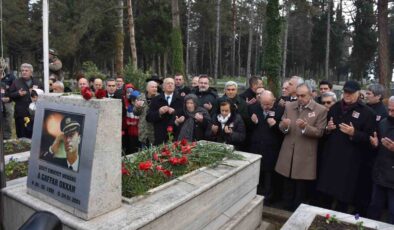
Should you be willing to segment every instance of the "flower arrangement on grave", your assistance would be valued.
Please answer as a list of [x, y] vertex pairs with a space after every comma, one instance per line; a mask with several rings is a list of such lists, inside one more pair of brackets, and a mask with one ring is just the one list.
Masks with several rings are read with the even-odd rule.
[[241, 155], [234, 153], [234, 150], [223, 144], [219, 144], [208, 142], [189, 142], [185, 139], [178, 141], [173, 141], [173, 129], [170, 125], [167, 130], [169, 141], [163, 145], [157, 146], [152, 146], [130, 156], [125, 156], [122, 161], [122, 195], [126, 197], [131, 197], [144, 194], [149, 190], [167, 182], [173, 179], [205, 166], [217, 166], [224, 158], [233, 159], [244, 159]]
[[350, 230], [372, 230], [372, 228], [366, 227], [363, 225], [363, 221], [358, 221], [361, 215], [357, 214], [354, 217], [357, 222], [355, 223], [354, 224], [342, 221], [334, 215], [331, 215], [328, 213], [324, 216], [317, 215], [313, 221], [308, 229], [311, 230], [341, 230], [345, 229]]

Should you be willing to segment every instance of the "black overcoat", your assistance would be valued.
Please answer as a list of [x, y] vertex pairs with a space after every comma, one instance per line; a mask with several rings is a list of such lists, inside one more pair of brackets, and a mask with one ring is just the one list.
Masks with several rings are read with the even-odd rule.
[[[279, 130], [278, 126], [281, 120], [284, 110], [284, 108], [276, 105], [269, 111], [268, 110], [267, 116], [264, 115], [264, 111], [259, 103], [257, 103], [250, 107], [249, 108], [249, 118], [255, 113], [258, 119], [258, 123], [256, 124], [252, 122], [251, 129], [252, 131], [249, 149], [249, 153], [250, 152], [262, 155], [262, 171], [273, 171], [275, 167], [276, 163], [283, 139], [283, 133]], [[276, 124], [274, 126], [270, 127], [266, 120], [269, 118], [273, 118], [276, 120]]]
[[[363, 102], [358, 102], [348, 108], [346, 113], [343, 108], [343, 102], [339, 101], [330, 108], [327, 117], [327, 122], [332, 118], [337, 128], [327, 135], [327, 138], [321, 158], [321, 162], [318, 179], [317, 189], [328, 195], [332, 196], [340, 201], [348, 203], [352, 203], [354, 200], [361, 167], [370, 158], [371, 148], [369, 138], [377, 128], [376, 117], [375, 113], [367, 106]], [[341, 132], [338, 125], [342, 123], [350, 124], [350, 122], [354, 125], [355, 132], [353, 137]]]
[[[168, 140], [167, 127], [170, 126], [174, 127], [176, 115], [177, 116], [181, 115], [183, 110], [183, 98], [176, 94], [173, 94], [173, 97], [171, 101], [170, 107], [174, 108], [176, 113], [170, 114], [166, 113], [161, 115], [159, 113], [159, 109], [163, 106], [168, 105], [167, 101], [163, 93], [162, 93], [152, 99], [146, 118], [147, 121], [153, 123], [154, 129], [154, 134], [155, 140], [154, 145], [159, 145]], [[175, 135], [174, 139], [175, 141], [177, 137]]]

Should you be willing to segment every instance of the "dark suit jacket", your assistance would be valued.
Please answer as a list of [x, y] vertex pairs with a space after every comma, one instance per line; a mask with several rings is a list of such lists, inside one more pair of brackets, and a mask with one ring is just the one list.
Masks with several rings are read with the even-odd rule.
[[[170, 107], [174, 108], [176, 113], [170, 114], [167, 113], [160, 115], [159, 110], [162, 106], [168, 105], [163, 93], [152, 99], [146, 118], [147, 121], [153, 123], [154, 129], [154, 134], [155, 140], [154, 145], [159, 145], [168, 140], [167, 129], [168, 125], [174, 127], [175, 121], [175, 117], [182, 114], [183, 108], [183, 98], [178, 95], [174, 93], [171, 102]], [[176, 139], [176, 137], [173, 138]]]
[[[116, 90], [112, 98], [117, 99], [122, 99], [122, 91], [120, 90]], [[109, 95], [108, 92], [106, 92], [106, 96], [108, 99]]]
[[[30, 89], [23, 79], [24, 78], [17, 78], [13, 83], [9, 89], [9, 95], [11, 99], [15, 102], [15, 108], [14, 115], [16, 118], [19, 117], [25, 117], [30, 116], [28, 108], [30, 103], [31, 103], [31, 98], [29, 89]], [[36, 85], [38, 88], [43, 89], [41, 82], [37, 81], [36, 79], [32, 79], [32, 86]], [[27, 91], [27, 94], [23, 96], [19, 96], [19, 90], [21, 89]]]

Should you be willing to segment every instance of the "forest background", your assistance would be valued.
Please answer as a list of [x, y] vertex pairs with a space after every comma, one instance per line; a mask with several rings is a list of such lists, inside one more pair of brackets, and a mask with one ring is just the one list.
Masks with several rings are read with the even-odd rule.
[[[95, 68], [105, 76], [112, 76], [137, 73], [156, 74], [162, 77], [180, 73], [190, 76], [201, 74], [207, 74], [215, 79], [222, 78], [236, 78], [242, 81], [254, 75], [267, 77], [270, 88], [276, 91], [282, 79], [294, 75], [299, 75], [307, 79], [327, 79], [334, 82], [344, 81], [350, 78], [358, 80], [368, 79], [372, 76], [387, 86], [391, 80], [394, 55], [394, 6], [387, 0], [211, 0], [88, 0], [49, 0], [49, 35], [50, 47], [56, 49], [62, 62], [67, 78], [72, 78], [79, 72], [87, 68]], [[21, 63], [27, 62], [32, 63], [39, 73], [42, 65], [42, 1], [15, 0], [2, 2], [3, 18], [3, 57], [10, 58], [10, 70], [17, 70]]]

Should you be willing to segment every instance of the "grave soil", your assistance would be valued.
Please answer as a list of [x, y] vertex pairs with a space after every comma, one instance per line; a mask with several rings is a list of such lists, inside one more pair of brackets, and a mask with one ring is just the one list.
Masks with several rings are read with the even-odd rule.
[[328, 224], [325, 217], [318, 215], [316, 215], [316, 216], [308, 229], [309, 230], [357, 230], [361, 229], [366, 230], [373, 230], [372, 228], [364, 227], [364, 226], [361, 228], [358, 226], [354, 224], [349, 223], [340, 221], [336, 222], [331, 222]]

